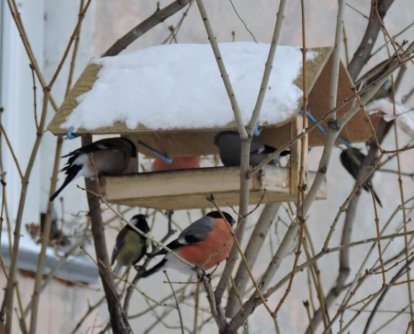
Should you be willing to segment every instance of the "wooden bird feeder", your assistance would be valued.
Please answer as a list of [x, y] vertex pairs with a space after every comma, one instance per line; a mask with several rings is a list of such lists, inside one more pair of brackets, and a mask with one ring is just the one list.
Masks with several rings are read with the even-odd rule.
[[[105, 187], [106, 198], [108, 202], [116, 204], [171, 210], [209, 207], [213, 206], [206, 198], [214, 194], [218, 203], [222, 206], [231, 205], [238, 205], [240, 186], [239, 176], [240, 170], [235, 167], [222, 167], [138, 173], [138, 162], [134, 161], [130, 167], [129, 173], [121, 176], [103, 178], [102, 183]], [[225, 130], [237, 130], [234, 120], [220, 126], [188, 127], [157, 128], [140, 124], [133, 128], [125, 122], [118, 121], [109, 126], [102, 126], [91, 129], [80, 126], [75, 128], [74, 134], [108, 135], [115, 134], [127, 137], [137, 143], [142, 142], [171, 158], [218, 154], [218, 150], [214, 143], [215, 134]], [[290, 167], [267, 166], [250, 180], [250, 204], [291, 201], [296, 199], [299, 173], [300, 140], [291, 146]], [[332, 66], [332, 48], [315, 48], [307, 52], [315, 52], [315, 56], [307, 62], [307, 77], [308, 103], [313, 116], [318, 119], [328, 112], [330, 75]], [[49, 125], [48, 129], [56, 135], [66, 135], [69, 128], [67, 121], [84, 99], [79, 97], [96, 89], [94, 84], [99, 81], [103, 67], [98, 63], [90, 63], [83, 72]], [[266, 122], [260, 124], [261, 132], [255, 139], [276, 148], [288, 142], [302, 131], [302, 120], [299, 112], [303, 101], [299, 97], [295, 107], [291, 112], [291, 117], [280, 122]], [[366, 124], [367, 119], [362, 109], [351, 119], [339, 135], [349, 142], [364, 142], [371, 136]], [[341, 63], [339, 77], [337, 104], [353, 96], [351, 79]], [[308, 136], [308, 147], [322, 146], [326, 139], [320, 131], [314, 130]], [[292, 83], [302, 90], [302, 69]], [[308, 189], [312, 183], [316, 172], [306, 171]], [[164, 71], [165, 79], [178, 80], [175, 84], [179, 87], [183, 84], [178, 77], [169, 78], [168, 68]], [[317, 199], [326, 199], [326, 183], [317, 194]], [[338, 118], [347, 111], [351, 104], [347, 104], [337, 112]], [[139, 152], [150, 157], [154, 157], [150, 152], [137, 145]], [[163, 93], [162, 82], [158, 90], [161, 100]], [[277, 63], [277, 57], [274, 66], [284, 66]], [[169, 110], [165, 110], [165, 116], [168, 117]], [[257, 70], [262, 74], [264, 67]], [[326, 122], [321, 125], [326, 129]], [[226, 54], [222, 57], [226, 62]], [[140, 108], [137, 104], [137, 114]], [[212, 62], [217, 66], [213, 57]]]

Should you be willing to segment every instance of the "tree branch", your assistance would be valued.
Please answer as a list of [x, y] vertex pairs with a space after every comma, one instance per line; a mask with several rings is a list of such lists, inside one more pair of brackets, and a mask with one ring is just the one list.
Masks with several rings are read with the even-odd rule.
[[[102, 218], [99, 198], [92, 194], [98, 192], [95, 182], [89, 179], [85, 179], [86, 187], [89, 191], [87, 191], [87, 198], [89, 206], [89, 216], [91, 220], [92, 232], [99, 271], [107, 302], [108, 309], [110, 316], [112, 329], [116, 334], [121, 333], [129, 334], [131, 331], [125, 312], [123, 310], [119, 300], [115, 283], [113, 277], [105, 268], [110, 268]], [[92, 135], [82, 135], [82, 147], [92, 143]]]
[[355, 81], [362, 69], [368, 61], [370, 57], [373, 48], [376, 41], [381, 28], [381, 23], [378, 19], [376, 12], [376, 6], [378, 6], [378, 9], [381, 19], [383, 19], [391, 5], [393, 4], [394, 0], [380, 0], [376, 1], [372, 1], [370, 15], [368, 25], [365, 31], [363, 38], [352, 59], [348, 67], [348, 71], [352, 79]]
[[[256, 224], [244, 253], [250, 268], [253, 268], [265, 238], [272, 223], [281, 205], [280, 203], [273, 203], [265, 205], [257, 224]], [[242, 300], [245, 294], [249, 276], [246, 268], [244, 264], [240, 263], [235, 279], [235, 286], [233, 286], [229, 294], [229, 298], [226, 310], [226, 317], [233, 317], [240, 308], [239, 298]], [[237, 289], [238, 295], [235, 293]]]
[[188, 5], [192, 0], [177, 0], [162, 9], [157, 9], [155, 13], [139, 24], [118, 40], [103, 54], [103, 57], [116, 56], [128, 47], [132, 43], [137, 39], [160, 23], [176, 13]]

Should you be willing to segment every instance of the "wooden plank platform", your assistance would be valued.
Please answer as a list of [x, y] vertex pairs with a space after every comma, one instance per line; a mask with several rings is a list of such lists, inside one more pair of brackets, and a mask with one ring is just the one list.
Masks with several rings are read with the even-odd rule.
[[[217, 203], [222, 207], [238, 205], [240, 185], [239, 177], [240, 169], [236, 167], [215, 167], [213, 168], [206, 168], [133, 174], [129, 174], [115, 177], [107, 177], [102, 179], [102, 185], [105, 189], [106, 199], [109, 203], [167, 210], [174, 210], [198, 208], [206, 208], [214, 206], [206, 198], [214, 193]], [[258, 204], [263, 197], [262, 203], [296, 201], [296, 195], [291, 193], [290, 180], [290, 169], [272, 166], [266, 166], [263, 171], [250, 181], [250, 204]], [[326, 199], [326, 181], [318, 192], [317, 199]], [[313, 181], [316, 172], [308, 172], [308, 189]]]

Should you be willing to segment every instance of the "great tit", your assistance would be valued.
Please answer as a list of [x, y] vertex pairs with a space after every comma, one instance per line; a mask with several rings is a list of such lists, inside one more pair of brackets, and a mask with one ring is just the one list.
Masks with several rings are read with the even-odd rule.
[[[114, 274], [119, 274], [122, 266], [129, 266], [134, 265], [140, 261], [147, 253], [147, 251], [150, 246], [150, 240], [139, 234], [130, 225], [126, 225], [119, 233], [116, 239], [116, 244], [113, 250], [111, 261], [111, 267], [117, 260], [117, 265], [114, 270]], [[132, 217], [131, 222], [135, 227], [145, 233], [149, 233], [150, 229], [145, 215], [139, 214]]]

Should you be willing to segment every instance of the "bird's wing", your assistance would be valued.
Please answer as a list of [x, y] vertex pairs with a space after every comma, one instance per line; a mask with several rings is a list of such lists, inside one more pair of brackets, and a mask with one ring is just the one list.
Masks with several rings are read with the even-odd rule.
[[[98, 151], [111, 150], [124, 150], [124, 146], [121, 138], [110, 138], [108, 139], [103, 139], [82, 147], [64, 156], [62, 156], [62, 158], [67, 157], [73, 157], [78, 155], [82, 153], [87, 154], [93, 153]], [[68, 162], [69, 163], [70, 162], [70, 158]]]
[[[213, 229], [215, 223], [214, 218], [205, 216], [200, 219], [194, 222], [181, 232], [181, 233], [177, 239], [171, 242], [166, 246], [172, 250], [175, 250], [185, 245], [199, 244], [204, 241]], [[161, 255], [167, 253], [167, 251], [163, 249], [155, 255]]]
[[117, 237], [115, 247], [114, 247], [111, 259], [111, 266], [113, 265], [117, 256], [124, 245], [126, 236], [128, 231], [127, 226], [125, 226], [120, 232]]
[[[253, 140], [252, 140], [250, 148], [250, 153], [251, 155], [260, 154], [264, 152], [266, 147], [265, 145], [257, 141]], [[274, 152], [274, 149], [273, 150]]]
[[347, 150], [343, 151], [340, 156], [340, 159], [342, 164], [348, 172], [349, 173], [356, 179], [358, 175], [361, 164], [362, 159], [364, 159], [365, 155], [358, 150], [354, 149], [351, 151]]
[[207, 237], [213, 229], [215, 223], [214, 218], [205, 216], [200, 219], [194, 222], [181, 232], [178, 238], [178, 242], [183, 245], [188, 244], [197, 244], [203, 242]]

